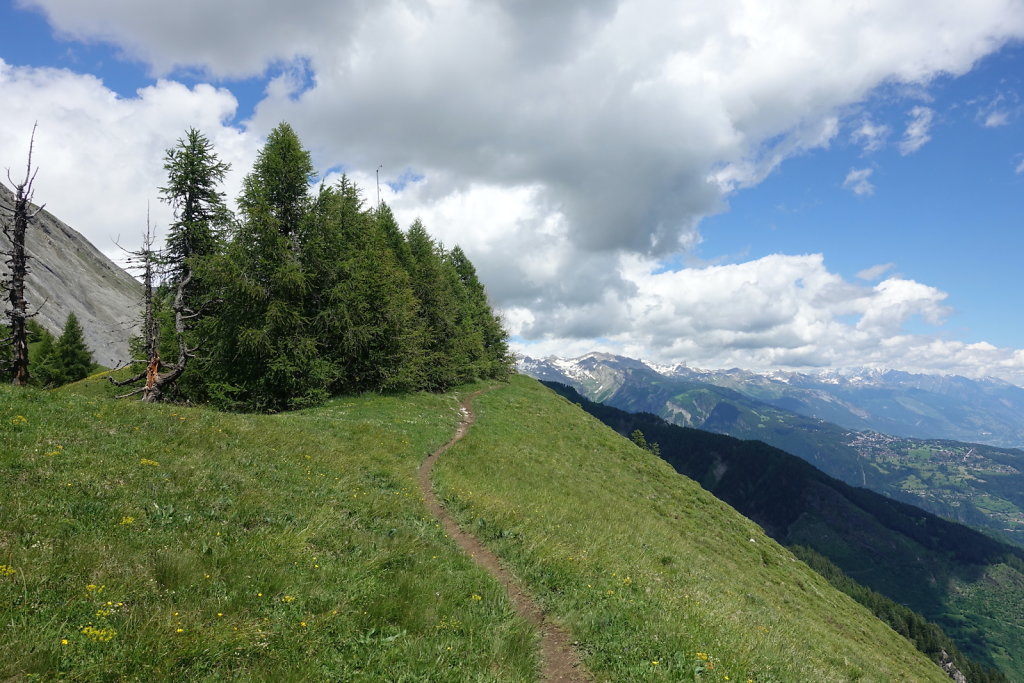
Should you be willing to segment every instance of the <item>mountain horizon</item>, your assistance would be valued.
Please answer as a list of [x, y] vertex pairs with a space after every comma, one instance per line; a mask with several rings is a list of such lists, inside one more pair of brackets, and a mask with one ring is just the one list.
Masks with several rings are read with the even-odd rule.
[[952, 373], [916, 373], [894, 368], [846, 367], [796, 370], [784, 369], [712, 369], [692, 367], [685, 362], [665, 364], [599, 351], [594, 351], [572, 358], [553, 356], [535, 358], [517, 352], [519, 370], [544, 380], [562, 375], [572, 381], [586, 384], [594, 381], [585, 368], [589, 363], [609, 364], [619, 368], [644, 368], [666, 378], [695, 381], [735, 390], [776, 407], [859, 431], [875, 431], [909, 438], [947, 439], [1006, 448], [1024, 448], [1024, 388], [997, 377], [972, 378]]

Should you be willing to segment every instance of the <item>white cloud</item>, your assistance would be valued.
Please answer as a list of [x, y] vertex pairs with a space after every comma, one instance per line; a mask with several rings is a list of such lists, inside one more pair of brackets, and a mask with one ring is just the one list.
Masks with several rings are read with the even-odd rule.
[[1020, 174], [1024, 173], [1024, 159], [1022, 159], [1018, 164], [1015, 169], [1015, 173]]
[[980, 98], [971, 101], [967, 104], [977, 106], [976, 119], [983, 127], [992, 128], [1008, 125], [1018, 116], [1021, 110], [1020, 97], [1016, 92], [1009, 90], [1007, 91], [999, 92], [992, 96]]
[[[1024, 383], [1024, 352], [983, 343], [971, 344], [906, 333], [906, 324], [915, 318], [937, 326], [949, 312], [945, 305], [946, 293], [913, 280], [891, 277], [872, 287], [853, 284], [826, 269], [822, 255], [789, 256], [777, 254], [753, 261], [725, 266], [657, 272], [657, 264], [634, 256], [623, 259], [623, 273], [637, 289], [624, 308], [622, 324], [604, 341], [582, 340], [517, 311], [509, 318], [518, 332], [530, 335], [532, 326], [553, 330], [539, 341], [515, 345], [518, 351], [533, 356], [555, 355], [572, 356], [596, 349], [664, 362], [685, 361], [693, 367], [799, 368], [818, 367], [894, 367], [923, 372], [950, 372], [972, 376], [998, 376]], [[875, 276], [891, 268], [891, 263], [865, 270]]]
[[857, 278], [868, 282], [876, 280], [886, 273], [895, 268], [895, 264], [890, 262], [891, 263], [878, 264], [862, 270], [855, 274]]
[[[290, 120], [322, 169], [341, 165], [369, 191], [378, 164], [389, 181], [411, 171], [424, 179], [383, 193], [405, 224], [417, 214], [447, 243], [462, 243], [514, 328], [537, 339], [559, 339], [570, 347], [600, 336], [685, 357], [692, 348], [711, 358], [825, 362], [846, 353], [844, 334], [862, 335], [867, 353], [913, 309], [937, 318], [940, 307], [930, 290], [891, 284], [879, 291], [851, 285], [810, 261], [795, 267], [789, 258], [665, 277], [644, 273], [638, 265], [698, 244], [700, 219], [724, 209], [730, 193], [758, 183], [788, 158], [833, 143], [845, 117], [880, 85], [894, 83], [922, 90], [939, 74], [963, 75], [982, 57], [1024, 33], [1022, 0], [983, 0], [922, 4], [911, 0], [676, 3], [666, 0], [527, 2], [508, 0], [394, 0], [390, 2], [310, 0], [300, 10], [272, 0], [129, 2], [122, 0], [19, 0], [19, 4], [41, 9], [63, 36], [110, 42], [165, 76], [180, 68], [203, 71], [213, 79], [283, 71], [242, 129], [225, 125], [237, 104], [227, 90], [162, 81], [130, 98], [119, 98], [94, 78], [53, 70], [0, 68], [5, 124], [0, 133], [0, 162], [20, 163], [31, 121], [40, 119], [38, 196], [107, 251], [110, 234], [135, 234], [162, 178], [162, 153], [189, 124], [203, 129], [235, 169], [227, 189], [233, 197], [264, 133], [281, 120]], [[909, 154], [927, 141], [933, 112], [916, 106], [899, 150]], [[882, 143], [887, 131], [865, 118], [854, 138], [867, 151]], [[676, 307], [659, 287], [692, 285], [705, 297], [683, 296], [692, 307]], [[797, 287], [767, 266], [784, 266], [820, 285]], [[850, 189], [869, 192], [871, 169], [860, 169]], [[710, 277], [737, 301], [701, 287]], [[858, 329], [840, 320], [854, 314], [872, 329]], [[788, 289], [804, 293], [776, 300], [767, 294]], [[873, 302], [878, 312], [858, 309], [853, 302]]]
[[209, 135], [223, 159], [234, 165], [227, 187], [233, 195], [240, 186], [240, 179], [255, 156], [256, 140], [221, 123], [232, 116], [237, 103], [230, 92], [203, 84], [191, 89], [173, 81], [161, 81], [140, 90], [134, 98], [120, 98], [94, 77], [59, 69], [14, 67], [0, 60], [0, 89], [4, 102], [4, 129], [0, 137], [0, 168], [22, 168], [33, 124], [38, 121], [33, 160], [39, 169], [35, 184], [37, 200], [92, 241], [97, 248], [114, 258], [122, 255], [114, 242], [115, 238], [127, 249], [137, 248], [145, 223], [148, 201], [157, 227], [167, 226], [171, 212], [159, 201], [158, 188], [165, 180], [162, 162], [164, 152], [192, 125]]
[[980, 0], [965, 8], [950, 2], [924, 9], [911, 0], [875, 0], [825, 8], [815, 0], [793, 2], [694, 3], [684, 7], [666, 0], [524, 3], [507, 0], [397, 0], [389, 3], [308, 1], [300, 13], [271, 0], [161, 3], [114, 0], [20, 0], [39, 9], [66, 35], [112, 42], [162, 73], [177, 67], [199, 68], [216, 77], [258, 74], [270, 63], [307, 59], [314, 86], [303, 94], [273, 92], [258, 108], [253, 130], [265, 132], [280, 120], [290, 120], [326, 167], [340, 162], [351, 168], [405, 168], [445, 178], [450, 192], [465, 192], [470, 185], [537, 188], [535, 199], [565, 215], [571, 243], [588, 252], [623, 250], [665, 254], [693, 241], [698, 220], [722, 209], [725, 193], [760, 181], [787, 157], [828, 144], [838, 130], [837, 114], [884, 82], [923, 84], [939, 73], [963, 74], [979, 58], [1024, 29], [1019, 0]]
[[930, 130], [934, 117], [934, 111], [928, 107], [916, 106], [909, 111], [910, 120], [905, 131], [904, 136], [900, 143], [899, 147], [901, 155], [908, 155], [918, 150], [931, 139]]
[[876, 187], [869, 181], [874, 169], [869, 168], [864, 168], [862, 169], [851, 169], [847, 175], [843, 183], [843, 187], [850, 190], [855, 194], [859, 196], [871, 195]]
[[854, 143], [861, 145], [866, 153], [877, 151], [884, 147], [886, 139], [890, 132], [889, 126], [882, 124], [876, 124], [867, 116], [858, 128], [852, 133], [851, 138]]
[[1002, 110], [997, 110], [988, 113], [985, 117], [983, 124], [986, 127], [997, 127], [1007, 125], [1009, 122], [1010, 116], [1009, 112]]

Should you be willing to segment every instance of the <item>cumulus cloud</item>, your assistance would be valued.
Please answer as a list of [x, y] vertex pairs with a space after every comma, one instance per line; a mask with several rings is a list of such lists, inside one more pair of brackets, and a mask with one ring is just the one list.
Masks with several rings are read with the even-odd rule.
[[[638, 267], [698, 244], [700, 220], [725, 209], [731, 193], [758, 183], [791, 156], [833, 144], [850, 112], [883, 83], [924, 87], [939, 74], [959, 75], [1007, 41], [1024, 35], [1022, 0], [991, 0], [923, 6], [912, 0], [864, 0], [825, 5], [815, 0], [681, 4], [664, 0], [575, 0], [554, 3], [505, 0], [392, 0], [388, 2], [310, 0], [299, 10], [272, 0], [180, 0], [173, 4], [116, 0], [17, 0], [43, 12], [63, 37], [110, 43], [164, 77], [185, 69], [217, 79], [277, 73], [251, 119], [236, 129], [225, 124], [236, 106], [229, 92], [210, 85], [187, 88], [168, 79], [121, 100], [94, 79], [61, 72], [31, 73], [7, 68], [0, 92], [18, 87], [15, 117], [6, 113], [0, 153], [11, 159], [10, 131], [46, 117], [70, 157], [46, 160], [63, 203], [56, 207], [76, 225], [105, 225], [124, 234], [139, 224], [132, 205], [160, 185], [162, 151], [189, 123], [205, 130], [240, 174], [246, 170], [262, 136], [281, 120], [292, 122], [321, 168], [341, 166], [370, 189], [374, 169], [383, 164], [385, 179], [418, 178], [384, 194], [405, 223], [418, 214], [447, 243], [463, 244], [509, 321], [524, 335], [573, 342], [591, 334], [640, 345], [665, 342], [683, 357], [689, 347], [743, 349], [762, 358], [825, 360], [828, 354], [813, 335], [833, 329], [838, 318], [808, 314], [818, 303], [833, 311], [832, 300], [880, 301], [896, 297], [882, 315], [850, 310], [872, 324], [868, 336], [902, 319], [901, 296], [923, 311], [928, 291], [867, 291], [805, 264], [820, 296], [783, 302], [765, 299], [758, 280], [734, 292], [759, 306], [735, 305], [705, 290], [714, 306], [694, 301], [690, 312], [641, 293], [661, 282], [704, 281], [692, 273], [659, 279]], [[933, 113], [916, 106], [899, 150], [909, 154], [927, 141]], [[116, 180], [127, 201], [105, 216], [96, 201], [104, 177]], [[866, 150], [883, 142], [885, 132], [864, 118], [856, 139]], [[763, 263], [743, 270], [709, 271], [700, 277], [775, 277]], [[638, 332], [654, 320], [665, 320], [673, 338]], [[850, 189], [869, 191], [870, 168]], [[700, 342], [680, 342], [690, 328], [701, 331]], [[796, 312], [802, 327], [779, 322]], [[690, 322], [672, 326], [670, 312]], [[60, 98], [62, 79], [71, 89]]]
[[[825, 367], [895, 367], [924, 372], [951, 372], [972, 376], [999, 376], [1018, 382], [1024, 381], [1024, 352], [983, 343], [971, 344], [906, 333], [905, 326], [914, 318], [935, 326], [948, 314], [945, 292], [912, 280], [892, 276], [873, 286], [857, 285], [828, 270], [820, 254], [798, 256], [774, 255], [739, 264], [661, 272], [655, 263], [636, 257], [624, 257], [623, 272], [636, 289], [624, 312], [633, 327], [596, 343], [555, 332], [532, 342], [516, 344], [517, 351], [534, 356], [580, 354], [594, 349], [667, 363], [685, 361], [693, 367], [800, 368]], [[530, 336], [530, 326], [550, 328], [532, 316], [515, 320], [517, 331]], [[865, 270], [874, 278], [891, 269], [891, 263]]]
[[812, 0], [781, 3], [694, 3], [685, 7], [663, 0], [543, 3], [410, 0], [380, 3], [313, 1], [298, 13], [270, 0], [218, 3], [186, 0], [172, 5], [101, 0], [84, 5], [73, 0], [21, 0], [41, 10], [65, 36], [111, 41], [161, 74], [180, 67], [197, 68], [215, 77], [257, 74], [269, 64], [306, 59], [314, 76], [312, 88], [300, 94], [272, 92], [259, 108], [252, 128], [263, 133], [282, 118], [291, 121], [325, 164], [343, 163], [350, 168], [406, 168], [447, 179], [449, 192], [463, 192], [474, 182], [509, 188], [535, 187], [538, 200], [565, 216], [572, 243], [580, 250], [668, 253], [693, 240], [699, 219], [722, 209], [724, 194], [758, 182], [788, 156], [827, 144], [837, 132], [837, 113], [884, 82], [924, 83], [938, 73], [962, 73], [1001, 42], [1024, 31], [1018, 0], [984, 0], [963, 9], [952, 3], [924, 10], [910, 0], [851, 3], [840, 12]]
[[869, 168], [864, 168], [862, 169], [851, 169], [847, 175], [843, 183], [843, 187], [850, 190], [855, 194], [859, 196], [871, 195], [876, 187], [869, 181], [874, 169]]
[[169, 224], [170, 210], [159, 201], [158, 190], [165, 180], [162, 162], [164, 152], [192, 125], [209, 135], [223, 159], [234, 165], [227, 186], [232, 195], [237, 192], [242, 174], [255, 156], [256, 140], [222, 123], [232, 116], [237, 103], [231, 92], [204, 84], [190, 88], [173, 81], [161, 81], [139, 90], [134, 98], [120, 98], [94, 77], [61, 69], [14, 67], [0, 60], [0, 88], [4, 101], [4, 129], [0, 139], [0, 166], [23, 166], [33, 124], [38, 121], [33, 160], [39, 169], [35, 184], [37, 200], [81, 232], [102, 251], [115, 258], [123, 255], [114, 242], [115, 238], [126, 249], [137, 249], [144, 226], [148, 201], [158, 229]]
[[901, 155], [908, 155], [918, 150], [931, 140], [930, 130], [934, 117], [934, 111], [928, 107], [916, 106], [910, 110], [909, 115], [910, 119], [899, 146]]

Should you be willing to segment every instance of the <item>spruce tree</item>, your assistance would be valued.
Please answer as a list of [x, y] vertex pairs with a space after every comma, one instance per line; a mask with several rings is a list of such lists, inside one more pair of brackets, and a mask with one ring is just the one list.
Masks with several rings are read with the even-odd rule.
[[80, 380], [88, 376], [93, 364], [92, 356], [85, 342], [83, 331], [74, 313], [70, 313], [67, 318], [61, 336], [47, 349], [48, 341], [45, 335], [41, 340], [42, 346], [39, 350], [38, 356], [37, 381], [44, 386], [51, 387], [59, 386]]

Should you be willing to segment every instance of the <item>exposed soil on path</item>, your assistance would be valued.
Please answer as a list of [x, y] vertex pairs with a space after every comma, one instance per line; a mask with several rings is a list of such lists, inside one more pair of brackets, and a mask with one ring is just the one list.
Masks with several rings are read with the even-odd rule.
[[504, 586], [517, 613], [532, 624], [540, 631], [542, 652], [542, 681], [586, 682], [591, 680], [586, 672], [567, 632], [547, 619], [536, 603], [524, 590], [521, 584], [501, 563], [496, 555], [488, 549], [475, 537], [460, 528], [433, 492], [430, 476], [433, 467], [438, 458], [462, 438], [469, 430], [476, 418], [472, 408], [472, 401], [485, 390], [472, 393], [461, 401], [462, 418], [453, 438], [428, 457], [420, 467], [417, 479], [429, 510], [441, 523], [447, 534], [480, 566], [487, 570]]

